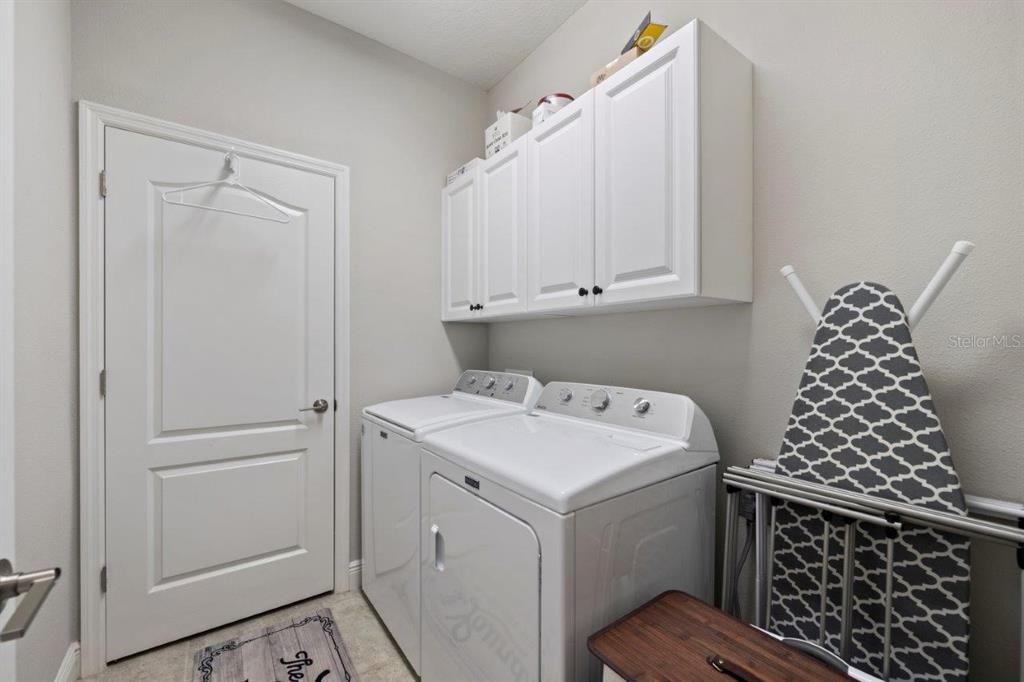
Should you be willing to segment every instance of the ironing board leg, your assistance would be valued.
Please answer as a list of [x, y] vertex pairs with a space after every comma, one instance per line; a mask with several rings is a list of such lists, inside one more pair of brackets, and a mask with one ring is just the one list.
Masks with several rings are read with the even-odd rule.
[[734, 557], [738, 516], [737, 510], [739, 490], [730, 486], [726, 486], [726, 503], [725, 536], [723, 552], [722, 590], [720, 606], [723, 611], [731, 614], [731, 598], [735, 581], [734, 570]]
[[830, 515], [823, 512], [822, 555], [822, 567], [820, 587], [819, 616], [819, 628], [818, 645], [825, 646], [826, 624], [827, 596], [828, 572], [828, 566], [830, 550], [830, 532], [831, 528]]
[[775, 536], [777, 518], [778, 500], [774, 498], [769, 500], [770, 512], [770, 525], [768, 533], [768, 542], [766, 562], [766, 596], [765, 605], [764, 628], [768, 629], [770, 628], [773, 587], [773, 579]]
[[852, 622], [853, 588], [855, 551], [858, 526], [856, 520], [847, 523], [844, 541], [844, 562], [841, 635], [840, 656], [845, 661], [849, 661], [852, 636]]
[[890, 680], [891, 636], [893, 577], [894, 547], [894, 539], [891, 535], [886, 541], [886, 573], [885, 596], [884, 635], [883, 660], [883, 680]]
[[768, 527], [767, 521], [768, 517], [768, 497], [762, 493], [755, 493], [755, 500], [755, 601], [755, 624], [760, 627], [765, 627], [765, 617], [767, 593], [766, 584], [767, 563], [766, 558], [767, 539], [766, 534]]

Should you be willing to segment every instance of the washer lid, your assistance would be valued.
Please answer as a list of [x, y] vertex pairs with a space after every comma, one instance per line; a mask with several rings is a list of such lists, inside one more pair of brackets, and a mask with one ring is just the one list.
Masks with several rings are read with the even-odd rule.
[[470, 397], [461, 397], [458, 393], [449, 395], [431, 396], [384, 402], [364, 408], [364, 415], [380, 423], [393, 426], [411, 433], [414, 440], [421, 440], [424, 435], [438, 429], [499, 416], [525, 412], [527, 408], [513, 403]]
[[563, 514], [717, 462], [718, 452], [691, 452], [686, 450], [682, 441], [621, 428], [608, 427], [576, 419], [534, 413], [510, 416], [443, 430], [425, 437], [425, 449], [552, 510]]

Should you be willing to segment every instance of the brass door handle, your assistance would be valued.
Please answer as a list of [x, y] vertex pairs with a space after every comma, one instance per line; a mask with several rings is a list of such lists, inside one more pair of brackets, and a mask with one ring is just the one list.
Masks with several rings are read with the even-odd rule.
[[326, 412], [329, 408], [329, 402], [325, 399], [321, 398], [314, 401], [311, 407], [302, 408], [298, 411], [313, 411], [318, 413], [322, 413]]

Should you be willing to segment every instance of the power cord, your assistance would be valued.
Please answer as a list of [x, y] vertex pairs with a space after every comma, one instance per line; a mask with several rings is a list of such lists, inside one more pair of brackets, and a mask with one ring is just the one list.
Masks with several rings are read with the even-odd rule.
[[739, 516], [746, 520], [746, 536], [743, 547], [740, 553], [734, 575], [738, 577], [734, 582], [733, 592], [730, 596], [730, 611], [738, 618], [742, 619], [738, 593], [738, 580], [747, 559], [755, 537], [756, 499], [754, 492], [745, 490], [740, 492], [739, 509]]

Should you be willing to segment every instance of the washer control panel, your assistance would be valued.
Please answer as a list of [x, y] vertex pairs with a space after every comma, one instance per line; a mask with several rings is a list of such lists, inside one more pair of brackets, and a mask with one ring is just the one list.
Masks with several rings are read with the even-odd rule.
[[688, 438], [694, 417], [695, 405], [688, 397], [676, 394], [638, 389], [566, 382], [553, 382], [546, 385], [536, 405], [536, 411], [558, 414], [637, 429], [679, 438]]
[[475, 370], [467, 370], [460, 377], [452, 392], [459, 392], [531, 406], [540, 392], [541, 386], [534, 378], [526, 375], [513, 373]]

